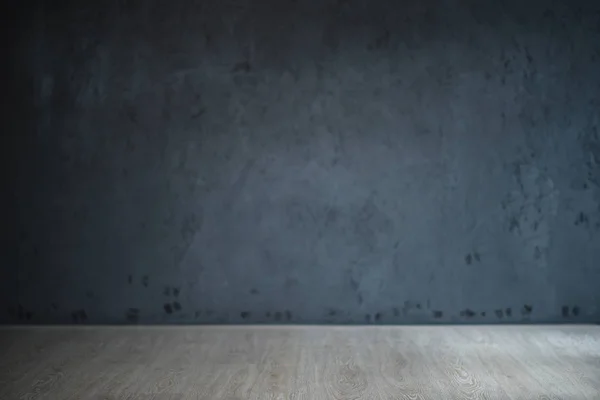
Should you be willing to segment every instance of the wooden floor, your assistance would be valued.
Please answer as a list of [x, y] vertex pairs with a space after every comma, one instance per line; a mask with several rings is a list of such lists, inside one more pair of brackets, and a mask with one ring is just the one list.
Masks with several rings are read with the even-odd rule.
[[0, 330], [0, 399], [228, 399], [574, 399], [600, 399], [600, 326], [561, 326], [353, 327], [65, 327], [5, 328]]

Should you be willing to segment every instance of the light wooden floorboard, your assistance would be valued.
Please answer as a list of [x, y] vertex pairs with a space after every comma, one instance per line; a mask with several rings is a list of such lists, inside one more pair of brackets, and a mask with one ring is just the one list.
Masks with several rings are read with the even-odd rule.
[[234, 327], [10, 327], [0, 329], [0, 399], [46, 399], [50, 400], [89, 399], [308, 399], [566, 399], [571, 400], [600, 399], [600, 326], [418, 326], [388, 327], [256, 326]]

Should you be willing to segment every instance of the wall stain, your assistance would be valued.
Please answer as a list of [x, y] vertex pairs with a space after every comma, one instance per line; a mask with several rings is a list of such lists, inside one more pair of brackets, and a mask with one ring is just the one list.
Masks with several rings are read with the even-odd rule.
[[578, 306], [574, 306], [572, 309], [572, 315], [576, 317], [579, 316], [580, 312], [580, 308]]
[[404, 315], [408, 315], [410, 312], [411, 311], [417, 308], [419, 308], [410, 301], [405, 301], [402, 308], [402, 314]]
[[126, 312], [125, 317], [126, 315], [126, 320], [131, 323], [137, 323], [139, 320], [140, 310], [137, 308], [129, 308]]
[[483, 311], [480, 313], [481, 317], [485, 317], [486, 316], [486, 312], [484, 311]]
[[540, 248], [536, 244], [534, 251], [534, 258], [535, 260], [539, 260], [542, 256], [542, 252]]
[[471, 265], [474, 262], [481, 262], [481, 255], [477, 252], [472, 252], [474, 253], [470, 253], [465, 256], [465, 262], [467, 265]]
[[176, 311], [181, 311], [182, 309], [182, 307], [180, 303], [176, 301], [174, 302], [173, 303], [173, 309]]
[[165, 313], [170, 314], [174, 313], [173, 312], [173, 309], [171, 305], [172, 304], [167, 303], [163, 305], [163, 310], [164, 308]]
[[443, 313], [442, 311], [434, 310], [433, 312], [433, 316], [435, 319], [439, 319], [443, 317]]
[[400, 310], [396, 307], [393, 308], [393, 313], [394, 317], [399, 317], [400, 313]]
[[235, 64], [230, 72], [237, 73], [241, 72], [245, 73], [249, 73], [252, 69], [250, 64], [249, 61], [245, 60]]
[[149, 277], [146, 275], [144, 275], [141, 280], [142, 285], [146, 288], [148, 287], [149, 283]]
[[522, 309], [521, 312], [521, 313], [523, 316], [527, 316], [531, 314], [533, 309], [533, 306], [525, 304]]
[[240, 313], [240, 315], [242, 319], [246, 319], [250, 317], [251, 315], [252, 314], [248, 311], [244, 311]]
[[577, 217], [574, 223], [575, 226], [582, 225], [588, 226], [589, 224], [589, 218], [585, 213], [581, 212], [580, 212]]
[[378, 322], [381, 320], [382, 316], [382, 314], [378, 312], [377, 312], [374, 317], [375, 321]]
[[512, 309], [510, 308], [506, 308], [505, 311], [505, 313], [507, 317], [511, 317], [512, 315]]
[[18, 307], [17, 314], [17, 318], [22, 321], [24, 320], [27, 321], [31, 320], [33, 317], [33, 313], [30, 311], [26, 310], [23, 306], [19, 304]]
[[502, 309], [499, 309], [495, 310], [495, 313], [496, 317], [500, 319], [504, 317], [504, 311]]
[[292, 315], [291, 311], [287, 310], [285, 312], [285, 316], [288, 321], [291, 321], [292, 317]]
[[131, 284], [129, 285], [133, 284], [133, 279], [132, 275], [128, 275], [128, 284]]
[[376, 37], [374, 41], [367, 46], [367, 49], [371, 51], [385, 49], [389, 47], [390, 40], [391, 36], [390, 32], [386, 27], [383, 32], [378, 36]]
[[168, 296], [167, 297], [171, 295], [171, 288], [167, 286], [166, 286], [163, 291], [164, 296]]
[[260, 294], [259, 290], [258, 290], [254, 288], [253, 287], [250, 291], [251, 296], [252, 295], [256, 295]]
[[515, 217], [511, 217], [511, 218], [509, 221], [509, 232], [520, 231], [520, 224], [517, 218]]
[[460, 316], [463, 317], [471, 318], [475, 316], [476, 314], [476, 312], [470, 309], [466, 309], [460, 312]]
[[71, 317], [73, 322], [76, 323], [84, 323], [88, 321], [88, 317], [86, 311], [82, 309], [78, 310], [76, 310], [71, 313]]
[[173, 289], [172, 287], [172, 292], [174, 297], [178, 297], [180, 293], [180, 288], [176, 287], [174, 287]]

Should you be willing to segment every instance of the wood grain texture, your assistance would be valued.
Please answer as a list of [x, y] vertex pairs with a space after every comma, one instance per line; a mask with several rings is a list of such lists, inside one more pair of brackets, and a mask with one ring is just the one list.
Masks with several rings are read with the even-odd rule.
[[380, 399], [384, 400], [443, 399], [600, 399], [600, 326], [497, 326], [311, 327], [206, 326], [202, 327], [7, 327], [0, 330], [0, 399], [171, 399], [175, 400], [200, 399]]

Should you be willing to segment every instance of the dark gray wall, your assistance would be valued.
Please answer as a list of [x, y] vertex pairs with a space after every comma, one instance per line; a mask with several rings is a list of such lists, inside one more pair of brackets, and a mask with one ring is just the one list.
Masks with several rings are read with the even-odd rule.
[[15, 91], [12, 163], [17, 228], [7, 241], [18, 240], [18, 247], [5, 260], [1, 319], [14, 322], [165, 323], [221, 323], [290, 322], [294, 323], [535, 322], [600, 321], [600, 6], [597, 2], [453, 1], [155, 1], [111, 1], [104, 4], [32, 9], [23, 23], [12, 81]]

